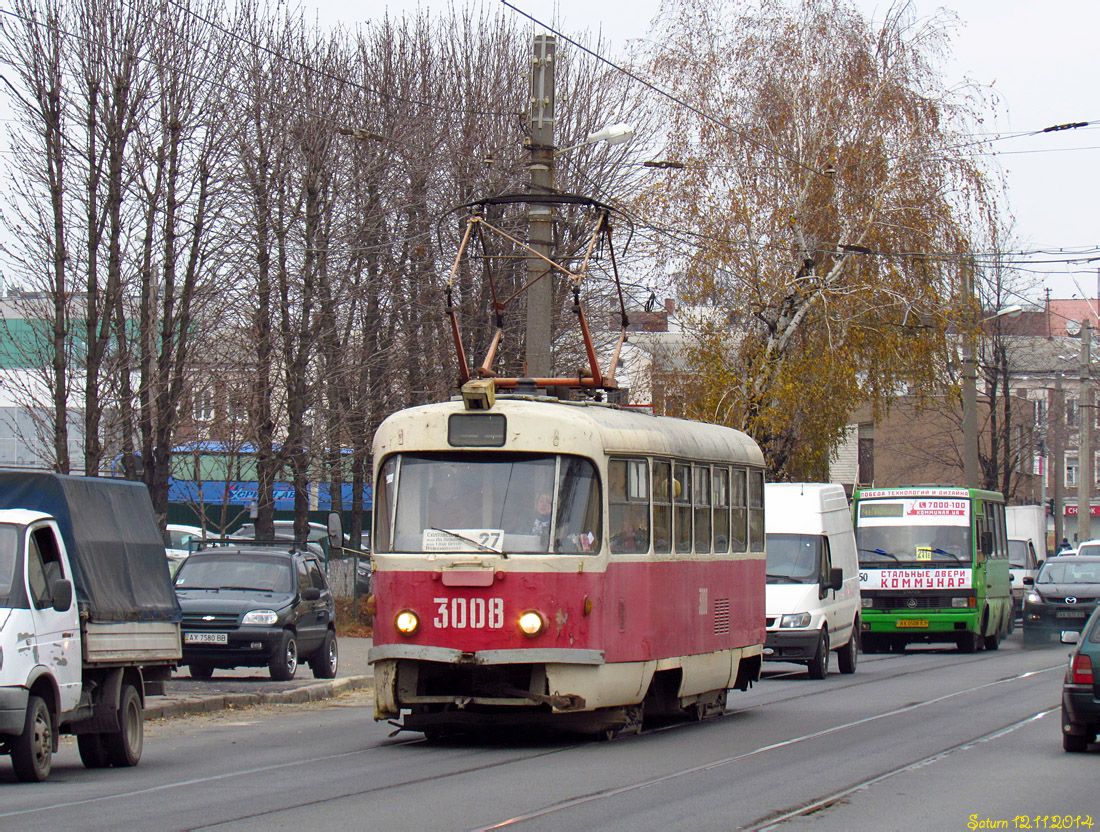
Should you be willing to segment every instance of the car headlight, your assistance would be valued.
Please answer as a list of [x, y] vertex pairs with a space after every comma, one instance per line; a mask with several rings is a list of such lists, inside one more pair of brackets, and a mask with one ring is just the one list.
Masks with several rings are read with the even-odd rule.
[[542, 632], [545, 626], [545, 620], [540, 613], [533, 611], [526, 611], [520, 617], [518, 621], [519, 628], [526, 636], [533, 637]]
[[780, 622], [780, 628], [805, 628], [810, 626], [811, 616], [807, 611], [800, 613], [783, 615]]
[[406, 636], [410, 636], [416, 633], [419, 627], [419, 618], [414, 612], [407, 610], [398, 613], [395, 619], [395, 626], [399, 633]]
[[242, 625], [257, 625], [270, 626], [276, 624], [278, 620], [278, 616], [276, 612], [272, 610], [254, 610], [245, 614], [242, 620]]
[[1042, 597], [1036, 592], [1031, 592], [1027, 594], [1025, 599], [1026, 603], [1035, 605], [1044, 603]]

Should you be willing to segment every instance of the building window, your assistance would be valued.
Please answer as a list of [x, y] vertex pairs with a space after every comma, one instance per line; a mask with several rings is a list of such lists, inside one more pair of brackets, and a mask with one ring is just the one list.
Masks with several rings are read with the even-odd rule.
[[1077, 425], [1078, 405], [1078, 399], [1066, 397], [1065, 402], [1065, 414], [1067, 427], [1074, 427]]
[[214, 406], [214, 398], [212, 393], [208, 390], [195, 391], [193, 403], [193, 417], [196, 422], [208, 422], [213, 421], [215, 417]]
[[1065, 461], [1065, 487], [1076, 487], [1078, 480], [1078, 459], [1076, 455], [1067, 455]]

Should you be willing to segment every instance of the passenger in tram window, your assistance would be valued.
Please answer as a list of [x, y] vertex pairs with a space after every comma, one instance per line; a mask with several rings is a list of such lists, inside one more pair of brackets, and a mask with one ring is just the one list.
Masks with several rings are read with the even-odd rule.
[[540, 549], [544, 551], [548, 550], [552, 510], [552, 498], [550, 494], [545, 492], [539, 494], [535, 502], [535, 516], [532, 530], [532, 534], [538, 536]]
[[644, 504], [611, 505], [611, 553], [648, 553], [649, 545], [648, 520], [648, 507]]
[[429, 518], [427, 526], [446, 529], [467, 528], [472, 527], [473, 518], [470, 513], [470, 507], [460, 493], [457, 473], [450, 468], [440, 471], [429, 490], [430, 501], [428, 506]]

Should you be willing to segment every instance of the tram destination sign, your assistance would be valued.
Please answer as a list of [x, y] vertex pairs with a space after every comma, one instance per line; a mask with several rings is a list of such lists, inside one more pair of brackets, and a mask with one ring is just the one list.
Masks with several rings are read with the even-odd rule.
[[505, 446], [506, 428], [506, 417], [502, 414], [483, 414], [459, 413], [450, 415], [448, 422], [448, 443], [453, 447], [501, 447]]

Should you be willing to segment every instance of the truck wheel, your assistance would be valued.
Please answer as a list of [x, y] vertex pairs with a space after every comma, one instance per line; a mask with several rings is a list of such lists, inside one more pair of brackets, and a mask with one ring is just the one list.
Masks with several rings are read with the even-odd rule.
[[77, 742], [80, 758], [85, 768], [94, 769], [109, 767], [109, 763], [101, 734], [96, 733], [92, 734], [77, 734]]
[[315, 678], [322, 679], [330, 679], [335, 678], [338, 667], [338, 653], [337, 640], [331, 629], [327, 634], [321, 646], [309, 659], [309, 664]]
[[825, 679], [828, 673], [830, 653], [829, 646], [829, 641], [827, 632], [823, 629], [818, 644], [817, 649], [813, 658], [808, 665], [808, 672], [811, 679]]
[[139, 693], [132, 684], [123, 684], [120, 693], [120, 705], [118, 713], [119, 728], [118, 732], [103, 734], [103, 740], [108, 762], [114, 767], [131, 767], [136, 765], [140, 759], [143, 747], [143, 733], [144, 715]]
[[41, 697], [32, 694], [28, 698], [24, 729], [21, 735], [10, 741], [10, 753], [15, 774], [21, 782], [41, 782], [47, 779], [52, 767], [53, 737], [53, 728], [49, 708]]
[[851, 636], [847, 645], [838, 651], [838, 665], [839, 669], [842, 674], [851, 674], [855, 672], [858, 658], [859, 646], [859, 641], [858, 622], [853, 628]]
[[276, 681], [289, 681], [293, 679], [296, 672], [298, 661], [297, 645], [293, 634], [289, 631], [283, 631], [281, 640], [269, 662], [269, 670], [271, 678]]

